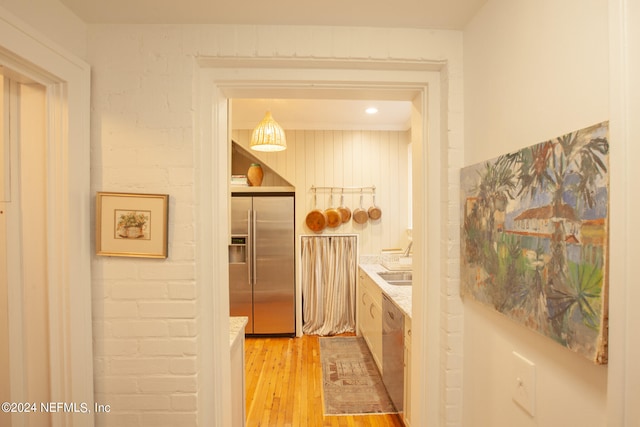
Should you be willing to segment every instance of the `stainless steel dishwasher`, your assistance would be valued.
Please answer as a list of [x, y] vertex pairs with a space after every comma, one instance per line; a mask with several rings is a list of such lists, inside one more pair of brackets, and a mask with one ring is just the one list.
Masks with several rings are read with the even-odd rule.
[[404, 315], [400, 309], [384, 294], [382, 307], [383, 314], [383, 381], [389, 395], [397, 411], [403, 412], [404, 388]]

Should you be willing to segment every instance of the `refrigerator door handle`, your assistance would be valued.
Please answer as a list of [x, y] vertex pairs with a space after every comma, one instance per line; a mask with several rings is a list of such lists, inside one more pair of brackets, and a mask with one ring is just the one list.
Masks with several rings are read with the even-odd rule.
[[252, 211], [251, 234], [252, 244], [251, 255], [252, 285], [254, 286], [256, 285], [257, 271], [256, 253], [257, 243], [257, 211]]
[[247, 212], [248, 237], [247, 240], [247, 270], [249, 285], [253, 286], [254, 279], [253, 281], [252, 265], [254, 256], [254, 247], [252, 239], [252, 232], [253, 234], [252, 225], [252, 212], [250, 208]]

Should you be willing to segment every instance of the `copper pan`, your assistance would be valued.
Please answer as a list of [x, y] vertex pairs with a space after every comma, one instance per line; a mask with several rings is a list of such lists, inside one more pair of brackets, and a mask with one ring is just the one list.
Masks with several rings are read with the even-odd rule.
[[345, 223], [351, 219], [352, 214], [350, 209], [344, 205], [344, 190], [341, 194], [340, 202], [340, 206], [337, 209], [340, 214], [341, 214], [342, 222]]
[[328, 219], [326, 214], [321, 210], [316, 208], [316, 200], [315, 189], [314, 191], [314, 209], [309, 212], [306, 217], [305, 222], [309, 229], [315, 232], [320, 232], [325, 229], [328, 223]]
[[368, 210], [368, 215], [371, 220], [378, 220], [381, 218], [382, 212], [380, 208], [376, 205], [375, 200], [375, 193], [374, 191], [372, 198], [372, 205]]
[[369, 217], [367, 212], [363, 207], [363, 196], [361, 192], [360, 197], [360, 206], [353, 211], [353, 221], [358, 224], [362, 224], [366, 223]]
[[327, 226], [331, 228], [335, 228], [339, 226], [342, 222], [342, 218], [341, 214], [337, 209], [333, 207], [333, 190], [332, 190], [329, 203], [329, 206], [324, 212], [328, 220]]

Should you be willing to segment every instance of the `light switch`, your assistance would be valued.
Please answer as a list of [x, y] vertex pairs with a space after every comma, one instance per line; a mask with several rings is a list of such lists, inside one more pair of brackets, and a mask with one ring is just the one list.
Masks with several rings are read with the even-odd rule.
[[514, 401], [531, 416], [533, 417], [535, 413], [535, 364], [516, 352], [514, 350], [513, 355], [513, 387], [512, 396]]

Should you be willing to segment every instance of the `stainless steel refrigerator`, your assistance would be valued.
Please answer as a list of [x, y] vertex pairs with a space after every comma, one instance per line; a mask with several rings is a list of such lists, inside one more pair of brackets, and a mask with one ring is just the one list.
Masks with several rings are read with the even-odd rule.
[[230, 315], [235, 316], [247, 316], [249, 320], [245, 332], [251, 335], [295, 335], [295, 261], [294, 198], [292, 194], [254, 195], [238, 192], [231, 197], [231, 241], [229, 247], [229, 273]]

